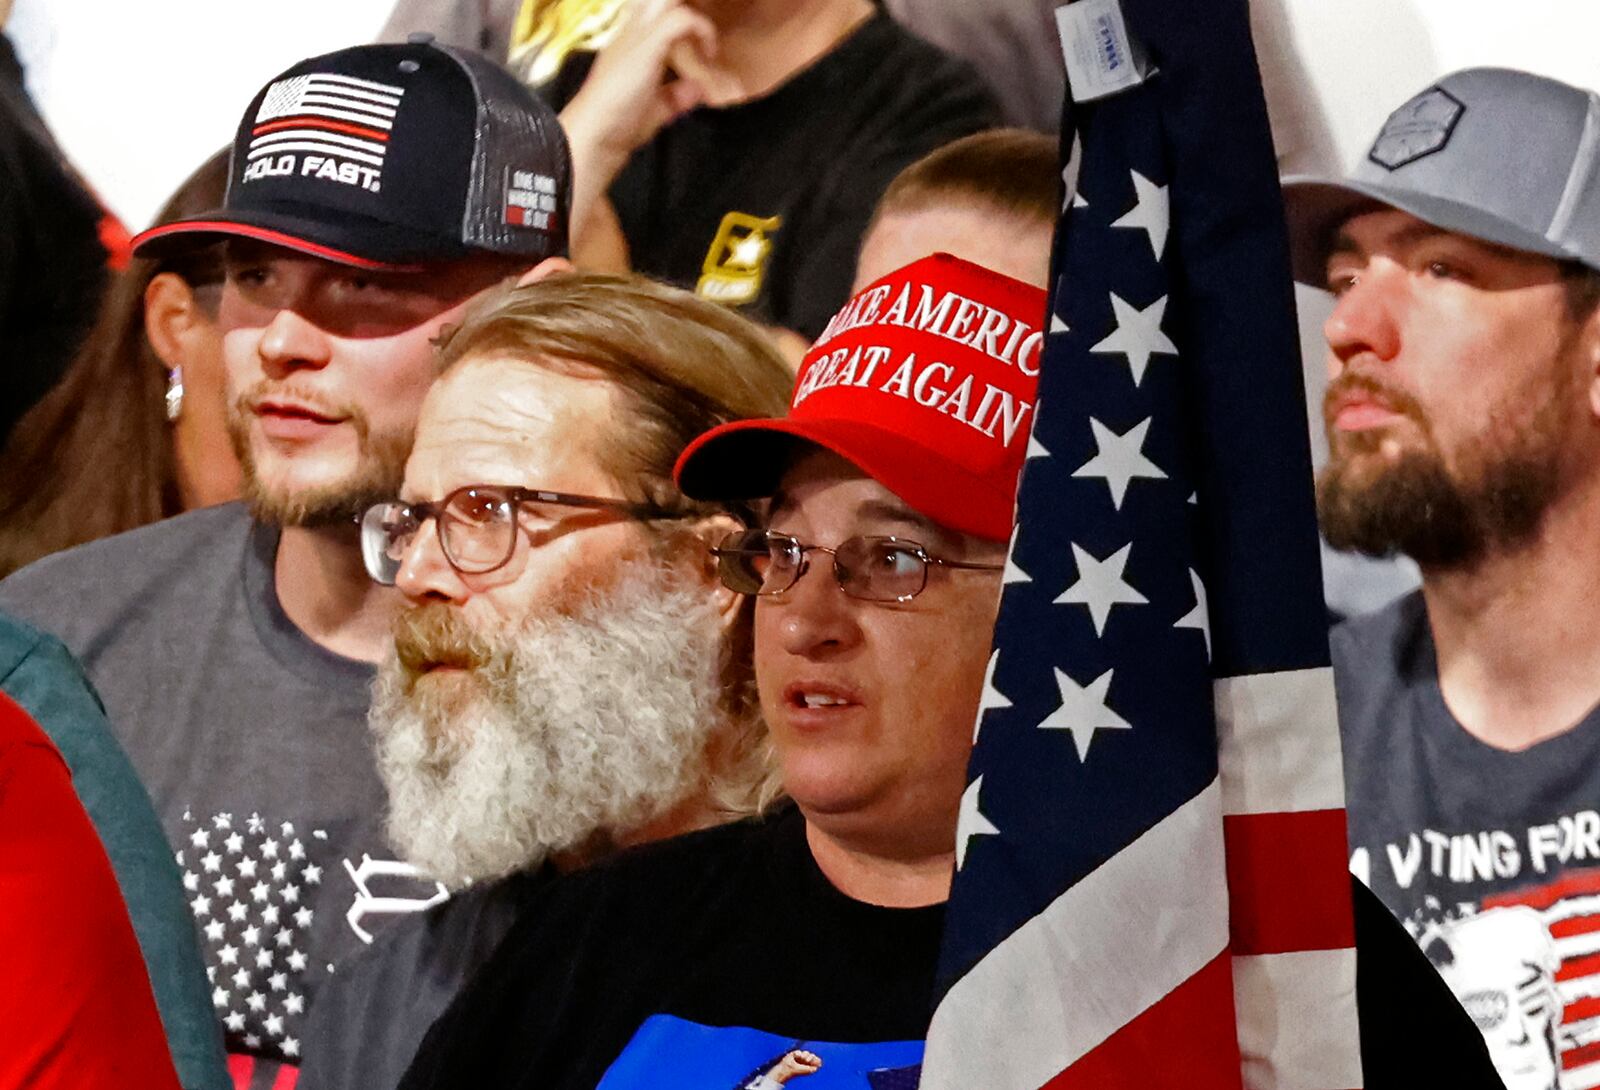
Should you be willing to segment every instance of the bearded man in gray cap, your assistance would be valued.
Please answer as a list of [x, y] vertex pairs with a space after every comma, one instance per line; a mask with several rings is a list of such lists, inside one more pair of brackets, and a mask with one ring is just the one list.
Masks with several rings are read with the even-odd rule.
[[1422, 590], [1335, 631], [1333, 649], [1344, 741], [1353, 868], [1408, 925], [1483, 1029], [1508, 1088], [1590, 1086], [1600, 1080], [1600, 1009], [1600, 911], [1600, 643], [1591, 627], [1600, 597], [1600, 95], [1522, 72], [1477, 68], [1448, 76], [1394, 111], [1354, 176], [1335, 182], [1291, 178], [1287, 186], [1297, 279], [1331, 289], [1338, 301], [1325, 327], [1331, 381], [1323, 405], [1331, 457], [1317, 484], [1323, 529], [1334, 546], [1411, 556], [1423, 570]]

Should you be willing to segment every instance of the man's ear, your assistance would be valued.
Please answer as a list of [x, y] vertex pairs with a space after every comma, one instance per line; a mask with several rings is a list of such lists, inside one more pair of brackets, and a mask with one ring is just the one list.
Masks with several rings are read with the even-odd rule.
[[1600, 424], [1600, 306], [1596, 306], [1580, 327], [1578, 344], [1586, 377], [1590, 410], [1595, 422]]
[[144, 324], [146, 337], [158, 358], [170, 368], [182, 362], [184, 337], [197, 321], [205, 320], [190, 288], [182, 278], [170, 271], [154, 276], [144, 292]]
[[694, 570], [714, 599], [718, 613], [725, 626], [732, 624], [746, 596], [725, 587], [718, 573], [719, 559], [709, 551], [731, 534], [745, 529], [744, 524], [730, 514], [720, 513], [699, 519], [686, 529], [701, 542]]
[[574, 271], [574, 266], [566, 257], [556, 256], [545, 259], [535, 266], [527, 270], [518, 277], [516, 286], [524, 286], [538, 281], [554, 274]]

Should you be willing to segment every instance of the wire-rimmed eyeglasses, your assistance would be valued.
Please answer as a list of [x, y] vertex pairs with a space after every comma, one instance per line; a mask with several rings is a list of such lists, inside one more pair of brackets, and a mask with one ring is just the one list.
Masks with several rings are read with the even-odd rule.
[[494, 485], [472, 485], [456, 489], [439, 501], [407, 503], [397, 501], [375, 504], [364, 513], [360, 525], [363, 560], [369, 575], [378, 583], [392, 586], [414, 537], [426, 522], [433, 520], [444, 557], [459, 574], [484, 575], [503, 567], [513, 556], [523, 509], [538, 505], [610, 511], [638, 520], [685, 518], [684, 513], [625, 500]]
[[854, 536], [833, 547], [803, 543], [791, 536], [766, 530], [747, 530], [730, 535], [711, 551], [719, 559], [719, 575], [725, 586], [742, 594], [765, 596], [780, 594], [793, 586], [809, 567], [808, 552], [830, 553], [833, 578], [846, 595], [866, 602], [909, 602], [925, 589], [930, 565], [962, 570], [1001, 571], [1005, 565], [956, 561], [932, 555], [919, 542], [892, 536]]

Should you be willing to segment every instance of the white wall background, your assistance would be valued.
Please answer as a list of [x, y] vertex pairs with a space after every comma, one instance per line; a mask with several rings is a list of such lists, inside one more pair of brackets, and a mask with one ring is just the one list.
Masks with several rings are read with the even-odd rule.
[[132, 231], [144, 228], [177, 185], [210, 155], [231, 141], [237, 124], [254, 93], [273, 75], [302, 58], [376, 37], [395, 0], [17, 0], [7, 30], [26, 69], [29, 89], [61, 145], [105, 201]]
[[1323, 170], [1348, 166], [1360, 156], [1390, 110], [1442, 74], [1464, 67], [1490, 65], [1522, 68], [1600, 90], [1600, 3], [1584, 0], [1252, 0], [1256, 35], [1266, 71], [1270, 105], [1276, 113], [1281, 158], [1291, 170]]
[[[376, 36], [395, 0], [74, 0], [17, 0], [8, 31], [28, 68], [30, 88], [61, 143], [112, 208], [135, 230], [147, 225], [155, 210], [190, 170], [227, 141], [254, 91], [279, 70], [304, 57]], [[1476, 64], [1501, 64], [1526, 68], [1600, 88], [1600, 0], [1253, 0], [1258, 44], [1285, 168], [1308, 171], [1335, 170], [1359, 156], [1389, 110], [1444, 71]], [[986, 0], [949, 0], [980, 5]]]

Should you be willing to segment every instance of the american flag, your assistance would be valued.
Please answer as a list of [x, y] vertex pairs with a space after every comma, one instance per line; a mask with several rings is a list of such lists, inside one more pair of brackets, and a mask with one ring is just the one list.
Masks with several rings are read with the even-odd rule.
[[1058, 224], [1039, 401], [957, 839], [958, 863], [923, 1080], [925, 1090], [1164, 1087], [1347, 1090], [1362, 1085], [1354, 993], [1354, 956], [1340, 755], [1319, 574], [1307, 434], [1282, 206], [1243, 0], [1220, 0], [1199, 11], [1163, 0], [1123, 0], [1124, 15], [1157, 67], [1142, 85], [1067, 111], [1062, 134], [1069, 199]]
[[247, 154], [249, 160], [286, 151], [309, 151], [347, 159], [375, 168], [382, 168], [390, 133], [404, 88], [338, 74], [310, 74], [281, 79], [269, 86], [258, 109]]

